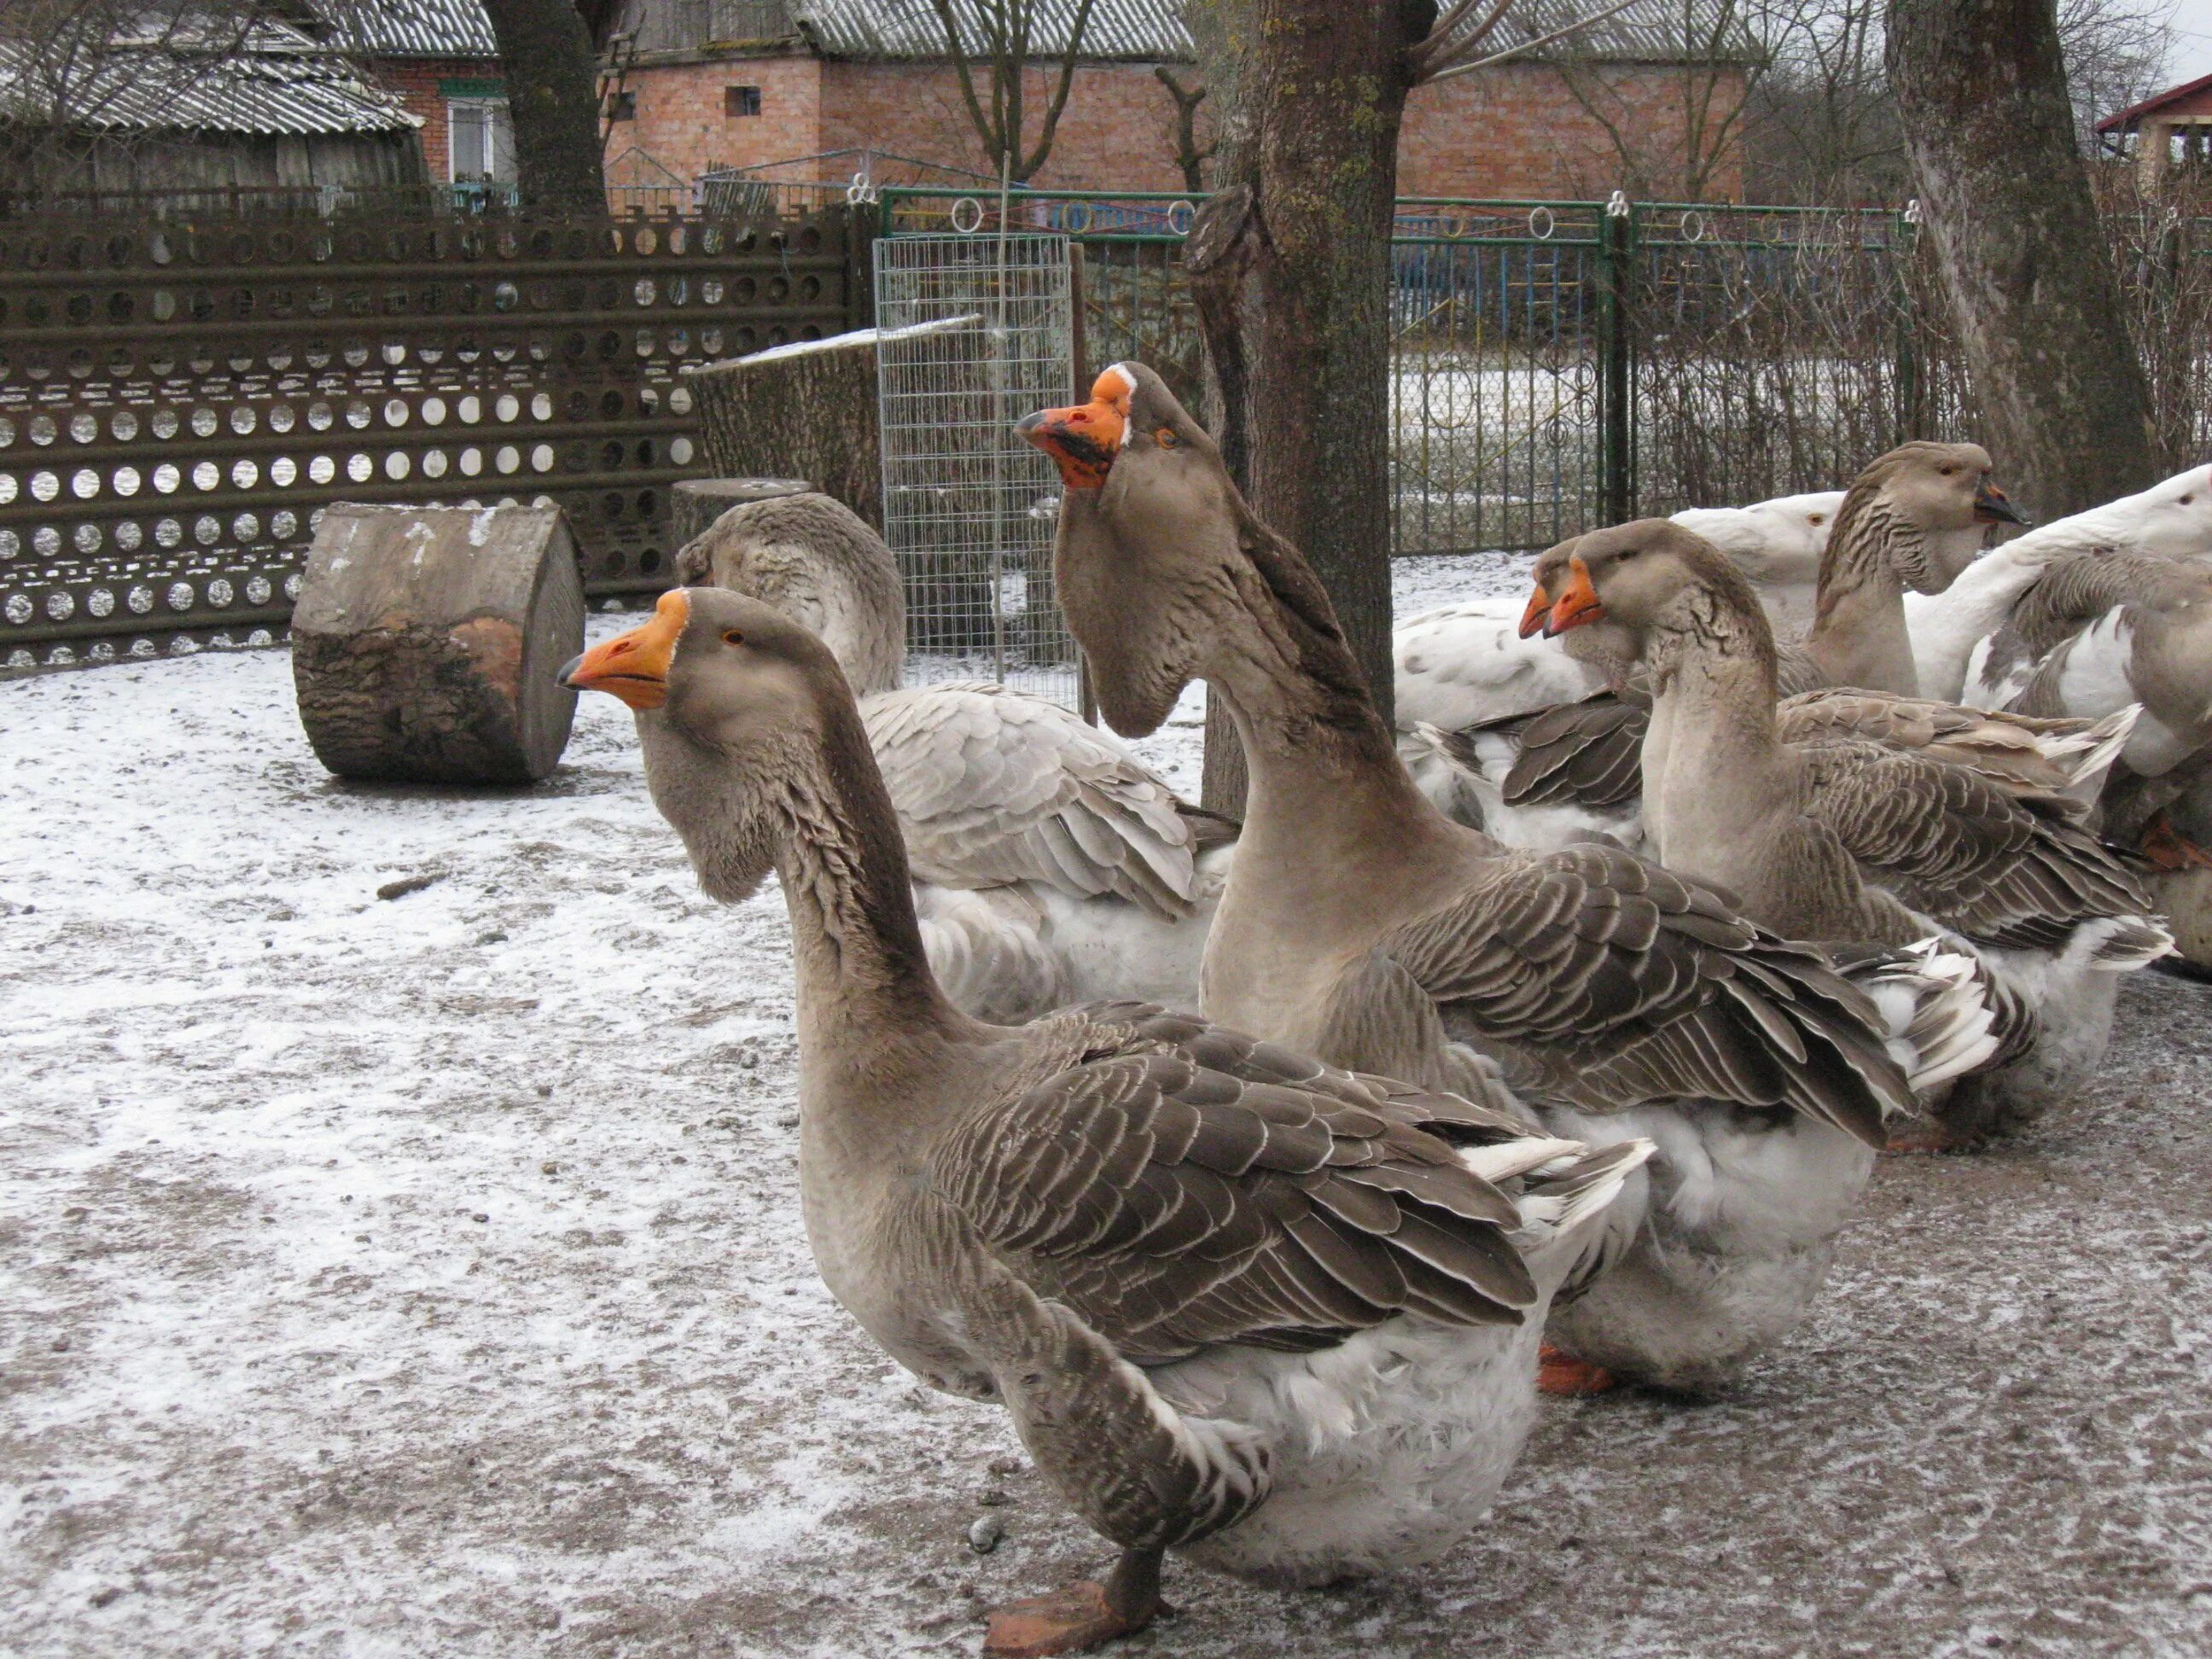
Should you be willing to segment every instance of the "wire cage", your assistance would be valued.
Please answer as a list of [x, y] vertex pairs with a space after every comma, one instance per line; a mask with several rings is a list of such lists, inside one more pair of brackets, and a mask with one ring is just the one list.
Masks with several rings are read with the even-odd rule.
[[1052, 553], [1060, 483], [1051, 460], [1013, 433], [1013, 423], [1032, 410], [1072, 402], [1073, 343], [1068, 239], [1062, 235], [1004, 234], [994, 230], [974, 235], [884, 237], [874, 244], [885, 537], [901, 564], [908, 605], [908, 678], [918, 683], [983, 678], [1079, 708], [1078, 653], [1053, 590]]

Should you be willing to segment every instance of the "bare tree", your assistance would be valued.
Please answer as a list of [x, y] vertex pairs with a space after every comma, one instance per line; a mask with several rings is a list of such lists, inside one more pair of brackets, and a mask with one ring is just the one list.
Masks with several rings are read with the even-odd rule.
[[1076, 0], [1065, 39], [1059, 43], [1057, 76], [1044, 100], [1043, 112], [1033, 143], [1028, 136], [1027, 77], [1037, 51], [1040, 17], [1061, 9], [1040, 0], [933, 0], [969, 117], [994, 171], [1018, 184], [1031, 179], [1048, 158], [1070, 92], [1095, 0]]
[[590, 31], [575, 0], [483, 0], [498, 44], [514, 132], [519, 186], [525, 201], [568, 212], [601, 213], [607, 210], [599, 104], [598, 68]]
[[9, 0], [0, 10], [0, 173], [12, 189], [27, 196], [94, 185], [97, 152], [122, 155], [153, 142], [157, 128], [147, 117], [187, 97], [226, 74], [275, 12], [270, 0]]
[[1897, 204], [1909, 193], [1903, 143], [1883, 63], [1883, 0], [1759, 0], [1753, 22], [1767, 53], [1768, 68], [1752, 91], [1746, 118], [1747, 187], [1753, 199], [1836, 206]]
[[2124, 327], [2113, 273], [2078, 150], [2052, 0], [1890, 0], [1886, 54], [1923, 210], [1993, 453], [2039, 515], [2069, 513], [2145, 486], [2154, 477], [2148, 393], [2141, 365]]
[[2175, 0], [2057, 0], [2057, 23], [2071, 97], [2078, 147], [2085, 156], [2096, 153], [2095, 122], [2163, 88], [2166, 82], [2174, 36]]
[[[1618, 183], [1633, 196], [1686, 201], [1707, 200], [1718, 178], [1735, 167], [1749, 100], [1771, 61], [1751, 29], [1753, 0], [1670, 0], [1665, 15], [1680, 53], [1667, 104], [1662, 107], [1638, 94], [1649, 78], [1567, 57], [1553, 66], [1570, 98], [1604, 131], [1613, 153]], [[1657, 15], [1648, 7], [1642, 15], [1649, 21]]]
[[1156, 65], [1153, 74], [1169, 93], [1176, 106], [1170, 130], [1170, 143], [1185, 189], [1195, 194], [1206, 191], [1206, 166], [1218, 149], [1218, 137], [1201, 146], [1200, 140], [1200, 109], [1208, 94], [1202, 82], [1186, 86], [1168, 64]]
[[[1340, 623], [1387, 720], [1391, 713], [1389, 517], [1391, 239], [1395, 211], [1398, 142], [1407, 95], [1419, 83], [1466, 73], [1546, 44], [1625, 7], [1619, 0], [1597, 0], [1589, 15], [1493, 52], [1491, 44], [1513, 0], [1413, 0], [1346, 6], [1332, 0], [1190, 0], [1185, 9], [1220, 125], [1215, 193], [1195, 222], [1185, 256], [1217, 385], [1217, 422], [1225, 457], [1259, 512], [1303, 549], [1331, 594]], [[1209, 716], [1205, 793], [1207, 805], [1234, 811], [1243, 803], [1244, 769], [1226, 721]]]

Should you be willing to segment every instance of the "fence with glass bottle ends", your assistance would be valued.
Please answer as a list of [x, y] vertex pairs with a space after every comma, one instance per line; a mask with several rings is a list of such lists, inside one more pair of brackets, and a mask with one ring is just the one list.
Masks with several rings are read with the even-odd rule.
[[689, 392], [675, 379], [680, 364], [840, 331], [850, 310], [846, 210], [774, 225], [695, 221], [187, 219], [0, 221], [0, 667], [19, 670], [281, 639], [314, 523], [329, 501], [559, 501], [575, 526], [588, 593], [607, 598], [665, 588], [671, 555], [668, 485], [697, 471]]

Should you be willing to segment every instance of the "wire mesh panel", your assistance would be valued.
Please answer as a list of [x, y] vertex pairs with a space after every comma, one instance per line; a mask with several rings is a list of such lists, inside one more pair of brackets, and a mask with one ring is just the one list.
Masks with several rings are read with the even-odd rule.
[[1588, 207], [1485, 208], [1468, 204], [1401, 203], [1394, 234], [1392, 310], [1393, 553], [1407, 555], [1547, 545], [1594, 527], [1601, 521], [1599, 217]]
[[1066, 236], [994, 234], [882, 238], [875, 245], [877, 322], [884, 331], [878, 352], [885, 532], [907, 584], [908, 678], [922, 683], [954, 678], [991, 678], [1075, 708], [1080, 693], [1076, 650], [1052, 590], [1051, 556], [1060, 483], [1050, 459], [1013, 434], [1013, 422], [1035, 409], [1066, 404], [1073, 395], [1069, 249]]

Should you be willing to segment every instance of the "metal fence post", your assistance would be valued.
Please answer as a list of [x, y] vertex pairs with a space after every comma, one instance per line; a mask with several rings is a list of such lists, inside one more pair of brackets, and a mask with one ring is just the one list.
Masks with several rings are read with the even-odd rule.
[[1896, 411], [1893, 445], [1923, 435], [1924, 395], [1918, 337], [1920, 321], [1913, 289], [1905, 271], [1905, 264], [1917, 256], [1917, 204], [1916, 199], [1898, 215], [1892, 242], [1892, 278], [1896, 286], [1898, 320], [1894, 372]]
[[1607, 525], [1625, 522], [1633, 515], [1636, 492], [1633, 448], [1632, 280], [1636, 239], [1634, 210], [1624, 192], [1615, 191], [1607, 204], [1597, 255], [1601, 281], [1599, 321], [1600, 489], [1601, 511]]

